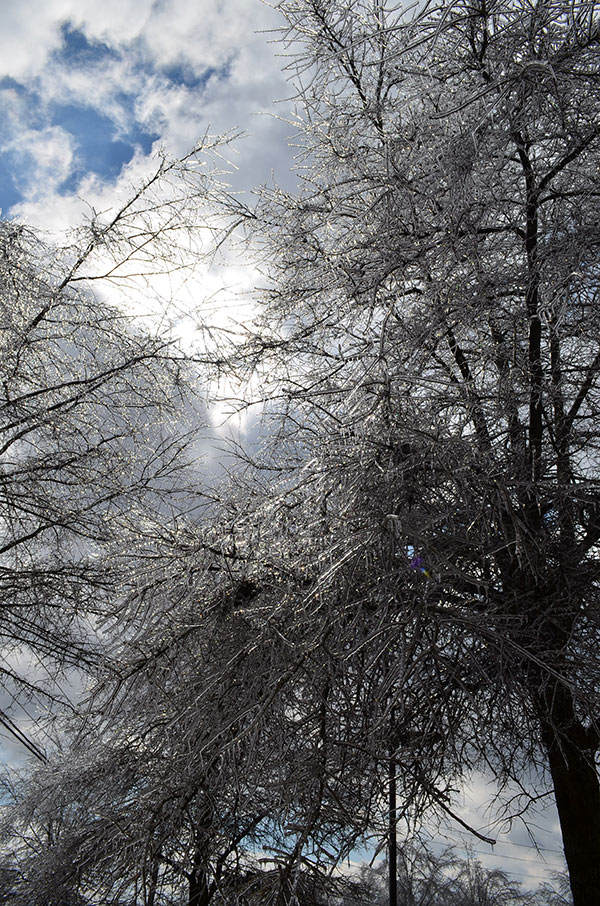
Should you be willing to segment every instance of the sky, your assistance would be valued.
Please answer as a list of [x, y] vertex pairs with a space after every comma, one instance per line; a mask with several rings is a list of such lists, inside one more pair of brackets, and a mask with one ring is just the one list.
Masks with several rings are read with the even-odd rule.
[[283, 64], [269, 31], [282, 23], [277, 11], [258, 0], [24, 0], [0, 0], [0, 206], [4, 217], [16, 218], [51, 231], [75, 225], [85, 210], [85, 200], [99, 210], [109, 207], [115, 196], [150, 171], [159, 147], [176, 156], [184, 155], [204, 132], [219, 133], [238, 128], [249, 134], [236, 146], [237, 184], [247, 187], [270, 181], [274, 171], [284, 182], [290, 167], [289, 127], [272, 114], [285, 112], [287, 107], [273, 104], [291, 91], [281, 70]]
[[[284, 185], [294, 184], [290, 172], [293, 162], [292, 127], [284, 120], [291, 106], [283, 100], [292, 93], [282, 69], [285, 63], [272, 31], [282, 23], [277, 11], [260, 0], [19, 0], [0, 0], [0, 208], [4, 217], [16, 218], [52, 233], [76, 226], [92, 207], [97, 211], [106, 211], [156, 166], [156, 153], [162, 148], [175, 157], [185, 154], [203, 134], [243, 129], [247, 137], [236, 144], [234, 184], [238, 191], [275, 180]], [[527, 831], [517, 822], [510, 834], [500, 834], [496, 848], [472, 841], [473, 849], [489, 867], [499, 868], [533, 886], [546, 874], [546, 866], [562, 867], [556, 815], [551, 812], [538, 820], [537, 839], [545, 853], [546, 864], [532, 849]], [[486, 834], [488, 818], [473, 806], [490, 796], [489, 778], [475, 778], [473, 791], [464, 793], [460, 814]], [[4, 740], [5, 758], [19, 758], [15, 742]], [[456, 830], [448, 829], [449, 838], [463, 845]], [[252, 277], [239, 275], [241, 291]]]

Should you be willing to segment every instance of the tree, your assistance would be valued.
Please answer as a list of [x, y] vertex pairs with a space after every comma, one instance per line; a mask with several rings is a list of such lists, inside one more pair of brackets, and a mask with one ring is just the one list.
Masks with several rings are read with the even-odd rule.
[[[13, 880], [12, 903], [111, 902], [184, 902], [190, 906], [233, 901], [282, 903], [313, 896], [309, 891], [346, 888], [352, 884], [322, 873], [317, 853], [324, 836], [337, 826], [332, 816], [327, 829], [310, 817], [316, 802], [310, 778], [319, 776], [315, 753], [320, 741], [310, 739], [319, 718], [291, 698], [301, 690], [289, 680], [300, 671], [303, 654], [289, 661], [287, 648], [281, 649], [282, 622], [258, 626], [266, 607], [253, 611], [254, 586], [247, 580], [234, 581], [215, 569], [214, 544], [207, 529], [197, 528], [186, 552], [179, 536], [168, 575], [154, 593], [154, 618], [118, 651], [118, 676], [113, 667], [96, 687], [89, 706], [68, 722], [62, 748], [21, 782], [7, 784], [2, 833], [2, 845]], [[194, 590], [204, 587], [200, 610]], [[158, 607], [157, 596], [165, 595], [164, 606]]]
[[572, 906], [572, 901], [569, 880], [565, 872], [564, 874], [556, 874], [551, 885], [545, 882], [540, 886], [539, 891], [541, 901], [549, 906]]
[[[168, 274], [198, 263], [195, 232], [207, 184], [200, 156], [210, 155], [211, 143], [208, 139], [182, 161], [161, 160], [157, 170], [115, 211], [96, 214], [59, 248], [29, 228], [11, 221], [0, 222], [0, 509], [1, 671], [3, 691], [20, 695], [38, 692], [43, 685], [26, 674], [74, 667], [80, 670], [97, 665], [102, 635], [106, 636], [144, 559], [144, 548], [175, 514], [200, 505], [201, 495], [190, 496], [191, 478], [185, 477], [186, 449], [190, 440], [185, 420], [195, 406], [195, 419], [202, 417], [191, 392], [193, 376], [184, 354], [165, 326], [137, 323], [131, 312], [131, 290], [151, 274]], [[4, 711], [0, 723], [41, 758], [43, 754]], [[49, 696], [58, 695], [57, 686], [45, 684]], [[122, 308], [106, 300], [117, 296]]]
[[[597, 171], [600, 135], [598, 76], [600, 21], [593, 3], [462, 0], [405, 11], [383, 1], [284, 0], [291, 73], [298, 87], [300, 144], [305, 153], [304, 190], [298, 195], [269, 191], [245, 217], [272, 281], [244, 361], [260, 371], [262, 397], [281, 418], [272, 468], [303, 474], [305, 508], [286, 518], [283, 489], [279, 527], [290, 518], [324, 607], [343, 592], [349, 609], [383, 606], [421, 634], [420, 671], [413, 676], [432, 705], [429, 729], [410, 718], [395, 742], [400, 772], [410, 739], [411, 763], [453, 771], [476, 764], [489, 765], [502, 778], [521, 777], [533, 766], [547, 770], [555, 794], [575, 905], [600, 903], [600, 794], [595, 759], [598, 748], [598, 541], [600, 537], [598, 455], [599, 392]], [[401, 685], [389, 689], [399, 714], [409, 715]], [[284, 436], [291, 455], [283, 463]], [[286, 496], [290, 511], [296, 488]]]
[[[215, 610], [220, 588], [246, 589], [235, 629], [221, 637], [228, 659], [207, 648], [195, 661], [171, 624], [172, 595], [154, 594], [151, 581], [140, 590], [157, 633], [137, 677], [183, 660], [171, 687], [195, 690], [181, 713], [204, 733], [227, 717], [227, 732], [198, 737], [177, 759], [182, 777], [206, 758], [212, 765], [236, 752], [235, 777], [259, 791], [272, 820], [260, 843], [276, 840], [282, 903], [307, 860], [329, 867], [372, 834], [380, 843], [387, 837], [386, 788], [395, 781], [399, 820], [418, 820], [428, 805], [448, 812], [455, 786], [472, 767], [491, 767], [501, 782], [533, 780], [530, 795], [543, 792], [548, 777], [556, 797], [575, 906], [600, 903], [600, 794], [596, 770], [598, 694], [598, 370], [600, 366], [597, 289], [598, 23], [593, 5], [583, 3], [463, 0], [402, 11], [381, 0], [284, 0], [291, 63], [299, 90], [305, 188], [297, 195], [265, 190], [254, 208], [225, 198], [224, 208], [258, 245], [268, 280], [256, 324], [229, 358], [233, 376], [258, 375], [265, 411], [272, 419], [262, 450], [252, 454], [200, 539], [190, 541], [190, 556], [214, 556], [196, 584], [172, 587], [198, 637], [228, 616]], [[206, 779], [196, 772], [189, 788], [196, 797]], [[204, 853], [195, 878], [216, 863]], [[165, 832], [171, 818], [156, 816]]]
[[[450, 846], [437, 855], [427, 849], [421, 841], [405, 842], [400, 849], [398, 864], [398, 906], [492, 906], [506, 904], [513, 906], [533, 906], [538, 903], [542, 906], [549, 903], [555, 891], [548, 885], [544, 885], [535, 893], [523, 890], [520, 883], [509, 880], [505, 873], [496, 869], [487, 869], [479, 862], [471, 857], [460, 858]], [[385, 887], [385, 879], [382, 875], [382, 867], [362, 866], [361, 879], [365, 888], [369, 893], [369, 902], [383, 906], [388, 902]]]

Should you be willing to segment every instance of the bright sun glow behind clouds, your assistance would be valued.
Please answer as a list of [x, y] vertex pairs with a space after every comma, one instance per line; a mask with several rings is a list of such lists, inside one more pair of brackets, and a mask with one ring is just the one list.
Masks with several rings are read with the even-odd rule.
[[[3, 4], [0, 38], [0, 206], [4, 217], [16, 218], [57, 236], [78, 226], [96, 211], [104, 223], [157, 168], [161, 150], [169, 157], [183, 157], [203, 136], [240, 131], [247, 134], [225, 153], [232, 165], [226, 178], [236, 193], [251, 191], [254, 186], [274, 180], [289, 186], [293, 152], [287, 139], [293, 128], [277, 117], [287, 115], [287, 107], [273, 102], [290, 94], [272, 31], [282, 24], [281, 16], [260, 0], [23, 0], [17, 4]], [[192, 269], [156, 277], [136, 285], [95, 283], [96, 291], [145, 315], [165, 311], [181, 337], [195, 344], [205, 335], [197, 326], [210, 324], [238, 332], [251, 321], [253, 288], [261, 276], [242, 261], [238, 249], [216, 268], [196, 263]], [[220, 425], [225, 415], [221, 409], [212, 416]]]
[[[270, 31], [282, 24], [280, 15], [259, 0], [23, 0], [3, 10], [3, 27], [0, 33], [0, 207], [5, 217], [16, 218], [55, 235], [76, 227], [95, 210], [105, 222], [157, 168], [159, 150], [171, 157], [183, 157], [204, 135], [241, 131], [248, 134], [225, 152], [232, 165], [226, 178], [236, 192], [245, 192], [272, 179], [287, 183], [293, 156], [287, 139], [292, 128], [272, 114], [286, 115], [287, 110], [273, 102], [290, 94]], [[181, 300], [170, 300], [190, 310], [206, 296], [214, 298], [215, 276], [200, 268], [189, 276]], [[234, 274], [235, 293], [217, 292], [224, 305], [217, 319], [239, 321], [239, 276]], [[250, 290], [255, 276], [245, 271], [244, 288]], [[194, 337], [194, 316], [185, 325], [187, 336]], [[155, 280], [153, 290], [160, 295], [165, 281]]]

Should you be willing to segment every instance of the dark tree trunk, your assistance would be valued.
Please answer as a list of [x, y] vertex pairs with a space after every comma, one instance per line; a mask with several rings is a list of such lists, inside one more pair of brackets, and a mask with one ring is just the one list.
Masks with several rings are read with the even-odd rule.
[[189, 878], [189, 893], [188, 906], [208, 906], [214, 892], [209, 882], [205, 871], [200, 868], [195, 868]]
[[565, 853], [573, 896], [574, 906], [600, 906], [600, 787], [594, 756], [598, 743], [596, 735], [587, 730], [576, 718], [571, 694], [564, 687], [556, 684], [551, 691], [545, 690], [544, 699], [548, 704], [541, 722], [543, 741], [548, 754], [548, 762], [553, 782]]
[[146, 906], [155, 906], [156, 891], [157, 887], [159, 865], [158, 860], [155, 860], [152, 865], [148, 888], [145, 900]]
[[[216, 889], [216, 884], [210, 877], [208, 869], [208, 857], [207, 838], [203, 831], [196, 827], [194, 833], [196, 844], [196, 850], [194, 854], [192, 870], [189, 875], [189, 889], [188, 906], [209, 906]], [[207, 824], [210, 818], [210, 812], [207, 806], [202, 818], [203, 822]]]

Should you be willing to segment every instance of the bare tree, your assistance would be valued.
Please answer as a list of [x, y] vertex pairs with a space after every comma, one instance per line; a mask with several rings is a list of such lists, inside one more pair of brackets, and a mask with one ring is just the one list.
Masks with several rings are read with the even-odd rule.
[[[568, 904], [572, 902], [568, 893], [568, 877], [557, 877], [554, 884], [544, 883], [535, 890], [526, 890], [521, 883], [510, 879], [505, 872], [494, 868], [487, 868], [470, 855], [461, 856], [450, 846], [437, 853], [430, 851], [425, 843], [418, 840], [405, 842], [400, 848], [398, 867], [398, 901], [401, 906], [491, 906], [505, 904], [513, 906], [549, 906], [556, 903]], [[360, 876], [363, 888], [362, 901], [382, 905], [387, 903], [386, 881], [387, 866], [383, 864], [378, 866], [362, 866]]]
[[[0, 593], [0, 671], [5, 692], [30, 692], [44, 683], [31, 679], [59, 667], [88, 667], [97, 659], [100, 631], [106, 634], [144, 560], [144, 544], [162, 531], [163, 523], [200, 504], [201, 494], [190, 494], [192, 480], [184, 477], [190, 428], [185, 422], [195, 405], [194, 419], [202, 418], [202, 407], [193, 402], [191, 368], [165, 322], [141, 325], [130, 313], [135, 286], [150, 294], [150, 275], [167, 275], [198, 264], [199, 227], [209, 184], [207, 158], [213, 145], [208, 139], [182, 161], [160, 160], [157, 169], [118, 210], [93, 214], [60, 248], [17, 222], [0, 222]], [[39, 756], [43, 755], [5, 712], [0, 722]]]
[[[2, 845], [18, 878], [12, 895], [15, 903], [43, 902], [43, 896], [86, 897], [96, 900], [142, 902], [174, 892], [192, 906], [224, 901], [293, 903], [313, 888], [334, 893], [342, 884], [332, 874], [359, 842], [386, 835], [387, 823], [382, 811], [389, 764], [389, 690], [406, 678], [405, 705], [409, 710], [410, 688], [419, 693], [410, 706], [412, 728], [429, 726], [431, 701], [422, 701], [420, 686], [399, 663], [411, 650], [407, 632], [390, 633], [391, 611], [368, 606], [351, 616], [344, 580], [338, 570], [324, 595], [306, 570], [292, 524], [276, 548], [268, 522], [274, 508], [262, 500], [261, 512], [238, 511], [232, 494], [214, 523], [178, 525], [164, 539], [135, 594], [134, 609], [145, 616], [112, 657], [110, 669], [92, 691], [89, 705], [66, 724], [67, 735], [49, 763], [7, 790]], [[425, 775], [432, 788], [436, 781], [429, 766], [400, 776], [397, 790], [404, 798], [402, 813], [419, 806]]]
[[267, 191], [247, 220], [273, 279], [254, 335], [236, 362], [258, 368], [266, 405], [280, 422], [270, 468], [304, 475], [303, 491], [282, 491], [278, 528], [291, 523], [325, 609], [344, 593], [349, 613], [388, 607], [388, 630], [402, 644], [396, 621], [420, 636], [411, 656], [421, 669], [411, 675], [431, 705], [429, 722], [415, 721], [403, 700], [407, 684], [387, 685], [404, 726], [394, 742], [399, 772], [437, 761], [439, 775], [482, 763], [504, 778], [523, 778], [532, 766], [546, 770], [554, 790], [576, 906], [600, 903], [600, 792], [594, 757], [598, 750], [598, 438], [598, 161], [599, 157], [598, 44], [600, 21], [593, 3], [460, 0], [406, 11], [383, 1], [284, 0], [291, 76], [298, 88], [300, 147], [305, 150], [304, 190], [298, 195]]
[[[205, 766], [237, 754], [231, 775], [257, 792], [251, 820], [268, 811], [261, 845], [275, 846], [280, 902], [292, 902], [301, 864], [332, 865], [371, 833], [381, 842], [387, 838], [386, 788], [393, 777], [399, 805], [395, 819], [418, 820], [427, 805], [452, 812], [450, 793], [469, 768], [487, 766], [503, 782], [540, 776], [530, 795], [545, 793], [548, 778], [558, 807], [575, 906], [600, 903], [600, 793], [594, 758], [598, 749], [598, 429], [597, 168], [600, 137], [597, 16], [592, 3], [460, 0], [405, 11], [381, 0], [284, 0], [290, 68], [299, 90], [300, 144], [305, 153], [304, 190], [298, 195], [265, 191], [253, 210], [234, 203], [235, 222], [257, 239], [270, 279], [255, 328], [229, 358], [236, 377], [258, 374], [266, 412], [272, 416], [263, 454], [237, 473], [239, 492], [225, 497], [216, 522], [188, 547], [210, 563], [186, 588], [147, 581], [140, 594], [155, 635], [133, 677], [117, 700], [151, 716], [136, 738], [158, 741], [161, 786], [193, 769], [189, 789], [196, 798], [207, 784]], [[206, 876], [215, 877], [217, 822], [192, 844], [185, 869], [203, 902]], [[150, 825], [168, 832], [173, 813], [152, 809], [149, 779], [137, 821], [154, 816], [137, 840], [151, 841]], [[160, 678], [179, 711], [164, 725], [154, 705]], [[194, 630], [190, 649], [171, 615], [174, 593]], [[232, 591], [223, 612], [216, 605], [223, 587]], [[173, 802], [186, 801], [179, 784]], [[202, 650], [201, 638], [219, 640]], [[177, 727], [173, 742], [163, 727]]]
[[[299, 733], [290, 732], [298, 715], [284, 715], [290, 704], [285, 681], [298, 672], [300, 656], [287, 663], [273, 626], [261, 631], [251, 605], [254, 588], [248, 580], [229, 581], [222, 570], [215, 574], [215, 560], [206, 533], [197, 531], [193, 555], [182, 556], [181, 537], [173, 554], [177, 567], [160, 588], [152, 587], [152, 609], [144, 629], [118, 651], [118, 676], [112, 668], [96, 689], [89, 707], [69, 722], [69, 733], [48, 764], [7, 789], [5, 800], [15, 804], [4, 812], [3, 845], [15, 878], [12, 891], [13, 903], [78, 901], [163, 902], [168, 895], [191, 906], [206, 906], [214, 901], [274, 902], [310, 882], [297, 872], [297, 833], [290, 825], [304, 804], [311, 746], [301, 746]], [[199, 603], [196, 590], [201, 585], [205, 590]]]

